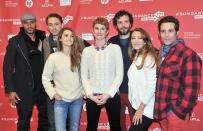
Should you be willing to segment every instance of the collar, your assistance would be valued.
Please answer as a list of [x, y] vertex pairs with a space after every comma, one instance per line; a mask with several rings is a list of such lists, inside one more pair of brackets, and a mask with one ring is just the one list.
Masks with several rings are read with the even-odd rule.
[[98, 51], [104, 50], [109, 44], [107, 41], [102, 47], [98, 47], [95, 43], [94, 46], [94, 48]]

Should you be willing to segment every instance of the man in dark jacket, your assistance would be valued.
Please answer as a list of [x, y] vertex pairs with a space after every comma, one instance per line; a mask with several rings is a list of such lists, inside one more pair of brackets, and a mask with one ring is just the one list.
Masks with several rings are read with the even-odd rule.
[[124, 69], [124, 76], [123, 81], [119, 89], [120, 93], [121, 103], [121, 107], [120, 122], [122, 130], [122, 131], [126, 131], [127, 129], [125, 119], [126, 118], [125, 111], [127, 106], [128, 108], [128, 109], [131, 121], [132, 120], [134, 113], [133, 109], [128, 99], [128, 83], [127, 72], [131, 64], [131, 61], [128, 55], [128, 46], [130, 34], [130, 30], [133, 24], [133, 19], [132, 14], [124, 10], [121, 10], [116, 13], [113, 19], [113, 23], [117, 30], [119, 34], [110, 38], [108, 42], [119, 45], [121, 49], [123, 57]]
[[9, 40], [9, 44], [8, 44], [5, 56], [3, 66], [3, 71], [5, 91], [8, 95], [10, 101], [12, 105], [16, 105], [19, 118], [18, 117], [17, 130], [20, 131], [28, 131], [30, 128], [30, 121], [32, 114], [33, 106], [36, 105], [39, 112], [38, 117], [38, 131], [47, 131], [48, 125], [47, 113], [46, 98], [46, 94], [42, 85], [41, 79], [41, 75], [43, 70], [43, 65], [42, 46], [42, 42], [45, 37], [45, 32], [36, 29], [36, 17], [31, 13], [24, 13], [21, 17], [22, 26], [20, 30], [19, 34]]

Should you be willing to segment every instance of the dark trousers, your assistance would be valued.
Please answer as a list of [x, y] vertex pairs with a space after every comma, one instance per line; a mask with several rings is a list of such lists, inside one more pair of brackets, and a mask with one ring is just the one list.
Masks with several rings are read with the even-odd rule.
[[[33, 97], [33, 102], [34, 106], [36, 104], [38, 111], [38, 126], [37, 130], [40, 131], [48, 131], [48, 125], [47, 110], [46, 97], [38, 95], [38, 96]], [[18, 117], [20, 118], [18, 118], [17, 129], [19, 131], [28, 131], [30, 128], [30, 120], [32, 115], [32, 111], [19, 108], [17, 108]]]
[[[106, 103], [105, 106], [109, 121], [111, 131], [121, 131], [120, 120], [120, 107], [121, 109], [120, 97], [117, 93], [113, 98], [109, 98]], [[86, 102], [87, 116], [87, 127], [86, 131], [97, 131], [97, 128], [99, 120], [101, 109], [103, 106], [101, 105], [97, 105], [96, 103], [89, 99], [88, 98]]]
[[[130, 129], [129, 127], [129, 131], [148, 131], [149, 126], [150, 126], [153, 121], [153, 119], [151, 119], [143, 115], [142, 116], [142, 123], [141, 124], [139, 123], [138, 125], [134, 125], [134, 123], [132, 123]], [[136, 110], [135, 111], [136, 113]]]

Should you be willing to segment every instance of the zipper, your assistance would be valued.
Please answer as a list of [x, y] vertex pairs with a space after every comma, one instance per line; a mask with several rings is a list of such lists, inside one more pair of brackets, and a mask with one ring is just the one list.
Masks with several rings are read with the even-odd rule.
[[34, 82], [33, 75], [30, 63], [29, 63], [22, 50], [19, 45], [18, 43], [18, 46], [23, 56], [28, 64], [30, 68], [32, 78], [33, 84], [33, 89], [34, 87]]

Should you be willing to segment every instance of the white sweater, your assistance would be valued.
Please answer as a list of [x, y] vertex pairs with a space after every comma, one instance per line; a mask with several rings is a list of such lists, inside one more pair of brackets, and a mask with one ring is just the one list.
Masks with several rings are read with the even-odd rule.
[[[131, 104], [133, 108], [137, 110], [140, 104], [142, 103], [146, 104], [145, 109], [144, 107], [144, 112], [143, 114], [149, 118], [153, 119], [154, 106], [155, 98], [156, 77], [156, 65], [153, 64], [156, 62], [152, 56], [148, 55], [145, 60], [144, 65], [139, 71], [136, 66], [136, 65], [139, 66], [142, 60], [141, 56], [139, 57], [138, 58], [136, 62], [134, 61], [131, 65], [128, 71], [128, 77], [129, 81], [128, 84], [129, 88], [128, 97]], [[154, 65], [154, 66], [154, 67], [151, 66]], [[151, 68], [149, 67], [153, 67]]]
[[123, 62], [121, 50], [119, 46], [114, 44], [110, 44], [103, 50], [97, 51], [94, 47], [94, 46], [87, 47], [83, 50], [81, 62], [81, 75], [83, 86], [85, 90], [87, 96], [92, 94], [95, 93], [108, 93], [111, 97], [115, 97], [114, 96], [118, 91], [123, 79]]
[[[51, 54], [48, 58], [45, 65], [42, 77], [42, 81], [46, 92], [50, 98], [50, 99], [54, 99], [53, 98], [56, 93], [60, 95], [63, 99], [64, 100], [70, 102], [78, 98], [84, 93], [81, 84], [80, 75], [78, 71], [73, 72], [71, 71], [70, 62], [70, 58], [71, 57], [67, 56], [61, 52], [58, 52]], [[54, 88], [52, 83], [49, 81], [53, 80], [55, 84], [55, 88]]]

